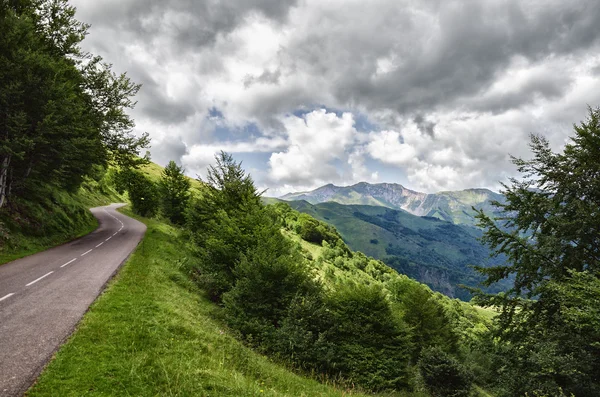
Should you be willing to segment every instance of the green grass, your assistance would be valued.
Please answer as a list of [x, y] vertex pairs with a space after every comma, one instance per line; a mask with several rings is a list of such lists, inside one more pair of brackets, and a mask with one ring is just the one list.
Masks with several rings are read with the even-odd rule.
[[0, 212], [0, 265], [47, 249], [67, 242], [87, 234], [96, 229], [98, 225], [96, 218], [89, 212], [88, 208], [125, 200], [119, 195], [108, 184], [105, 180], [95, 181], [88, 178], [75, 194], [49, 188], [36, 199], [24, 200], [15, 203], [11, 203], [10, 208], [3, 208]]
[[[350, 205], [329, 202], [313, 205], [305, 201], [291, 201], [287, 203], [294, 209], [334, 226], [351, 249], [383, 261], [400, 272], [429, 285], [433, 289], [452, 297], [457, 297], [467, 301], [471, 299], [470, 293], [458, 287], [462, 284], [472, 287], [479, 287], [484, 277], [476, 272], [470, 265], [488, 266], [502, 264], [502, 258], [490, 258], [490, 251], [478, 240], [483, 232], [473, 227], [458, 225], [428, 217], [419, 217], [404, 211], [394, 210], [380, 206]], [[503, 282], [488, 288], [485, 292], [497, 292], [507, 289], [509, 282]], [[264, 199], [267, 204], [277, 203], [277, 199]]]
[[204, 298], [179, 267], [191, 257], [180, 239], [177, 229], [154, 220], [143, 220], [148, 226], [146, 236], [128, 262], [86, 314], [72, 337], [60, 350], [28, 394], [32, 396], [132, 395], [139, 396], [337, 396], [360, 395], [297, 375], [267, 358], [256, 353], [239, 342], [217, 321], [219, 308]]
[[[164, 167], [152, 162], [148, 164], [143, 166], [140, 170], [153, 181], [156, 183], [160, 181]], [[191, 186], [190, 190], [193, 195], [200, 194], [204, 187], [203, 183], [197, 179], [193, 178], [189, 178], [190, 182], [191, 182]]]

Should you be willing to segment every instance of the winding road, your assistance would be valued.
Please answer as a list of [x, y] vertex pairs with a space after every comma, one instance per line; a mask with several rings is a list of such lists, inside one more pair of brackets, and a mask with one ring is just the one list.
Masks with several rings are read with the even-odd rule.
[[116, 211], [122, 204], [113, 204], [109, 206], [90, 209], [100, 224], [94, 232], [64, 245], [0, 266], [0, 396], [18, 396], [23, 394], [33, 383], [53, 354], [70, 335], [90, 305], [102, 291], [108, 281], [139, 243], [146, 230], [145, 225]]

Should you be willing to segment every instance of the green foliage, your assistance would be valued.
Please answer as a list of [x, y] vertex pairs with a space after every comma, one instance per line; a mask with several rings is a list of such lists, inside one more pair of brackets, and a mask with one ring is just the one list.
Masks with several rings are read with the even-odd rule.
[[446, 309], [442, 303], [436, 300], [433, 293], [427, 289], [419, 285], [409, 284], [396, 281], [387, 284], [387, 288], [392, 292], [392, 296], [395, 301], [400, 303], [401, 308], [404, 314], [403, 319], [411, 329], [412, 339], [413, 345], [412, 356], [413, 361], [416, 362], [420, 356], [422, 349], [435, 346], [447, 352], [456, 353], [458, 342], [458, 337], [455, 333], [446, 312]]
[[324, 241], [335, 244], [335, 242], [341, 239], [337, 232], [332, 227], [305, 214], [299, 214], [297, 229], [301, 237], [306, 241], [318, 244], [320, 244]]
[[158, 211], [160, 203], [159, 198], [159, 190], [157, 185], [140, 171], [132, 169], [126, 169], [117, 173], [115, 177], [115, 183], [120, 192], [127, 191], [132, 204], [132, 209], [136, 214], [147, 217], [152, 217], [156, 215]]
[[132, 98], [140, 88], [123, 75], [115, 75], [101, 59], [81, 51], [79, 44], [85, 36], [88, 26], [74, 19], [75, 9], [64, 0], [24, 0], [16, 2], [0, 1], [0, 126], [0, 208], [10, 202], [25, 198], [41, 200], [47, 186], [75, 192], [87, 176], [94, 172], [94, 167], [112, 161], [125, 164], [135, 162], [137, 151], [149, 143], [147, 135], [137, 138], [131, 133], [133, 122], [124, 111], [134, 106]]
[[367, 286], [358, 284], [341, 287], [327, 297], [326, 308], [331, 312], [333, 327], [327, 331], [326, 338], [332, 342], [332, 354], [328, 363], [329, 371], [334, 372], [338, 371], [350, 380], [373, 390], [394, 389], [406, 388], [409, 382], [408, 371], [408, 360], [411, 347], [407, 331], [400, 321], [394, 315], [384, 292], [380, 286]]
[[255, 237], [255, 231], [270, 224], [278, 234], [278, 229], [273, 224], [273, 217], [266, 213], [250, 176], [246, 175], [240, 164], [235, 162], [230, 154], [222, 152], [216, 156], [216, 166], [209, 167], [206, 189], [201, 196], [191, 201], [187, 216], [187, 226], [198, 260], [193, 272], [194, 277], [214, 301], [220, 301], [223, 294], [233, 287], [235, 280], [234, 269], [240, 262], [243, 256], [260, 243]]
[[418, 364], [420, 374], [425, 387], [430, 392], [433, 397], [468, 397], [471, 393], [473, 378], [466, 368], [457, 360], [440, 349], [436, 347], [432, 347], [424, 350], [421, 358]]
[[589, 303], [598, 300], [598, 278], [600, 274], [600, 259], [598, 252], [600, 214], [598, 207], [600, 200], [600, 109], [590, 109], [587, 121], [575, 126], [575, 135], [562, 153], [553, 153], [546, 138], [532, 135], [530, 144], [533, 154], [532, 160], [512, 159], [523, 176], [523, 180], [511, 179], [511, 186], [505, 185], [506, 203], [495, 203], [506, 215], [498, 220], [500, 225], [481, 212], [479, 216], [482, 227], [486, 229], [483, 239], [497, 254], [504, 254], [509, 260], [508, 265], [479, 270], [487, 276], [487, 285], [515, 275], [513, 287], [505, 294], [494, 296], [480, 295], [480, 302], [502, 308], [498, 320], [498, 334], [501, 338], [497, 357], [501, 370], [499, 380], [506, 395], [519, 395], [528, 392], [558, 394], [558, 390], [568, 395], [583, 396], [600, 394], [598, 335], [594, 330], [600, 320], [600, 313]]
[[234, 269], [234, 273], [236, 280], [231, 290], [223, 294], [223, 300], [229, 324], [247, 338], [263, 344], [263, 348], [268, 348], [272, 341], [275, 330], [279, 328], [292, 302], [296, 297], [309, 295], [318, 290], [318, 285], [313, 281], [306, 265], [296, 247], [280, 233], [276, 223], [265, 223], [256, 230], [253, 236], [257, 241], [256, 245], [248, 249]]
[[191, 182], [184, 174], [183, 168], [177, 165], [174, 161], [170, 161], [168, 165], [164, 168], [159, 184], [159, 189], [161, 205], [161, 209], [164, 215], [174, 224], [181, 225], [185, 222], [185, 214], [190, 196], [190, 192]]

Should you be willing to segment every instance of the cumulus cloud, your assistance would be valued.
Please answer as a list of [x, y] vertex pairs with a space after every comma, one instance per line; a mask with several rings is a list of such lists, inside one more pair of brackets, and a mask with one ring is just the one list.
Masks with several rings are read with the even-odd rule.
[[277, 184], [298, 185], [302, 186], [342, 180], [343, 175], [333, 162], [350, 164], [348, 148], [352, 147], [357, 132], [354, 126], [354, 119], [352, 113], [343, 113], [340, 118], [334, 113], [329, 113], [323, 109], [310, 112], [302, 117], [288, 116], [283, 119], [283, 124], [287, 133], [287, 147], [285, 151], [273, 153], [269, 160], [269, 173], [271, 180]]
[[[222, 149], [238, 153], [267, 153], [248, 167], [259, 171], [261, 184], [276, 190], [310, 188], [327, 182], [344, 183], [378, 180], [403, 183], [412, 188], [430, 191], [478, 186], [497, 187], [499, 181], [514, 173], [506, 155], [527, 155], [527, 135], [532, 132], [547, 134], [555, 150], [564, 145], [573, 123], [585, 117], [587, 105], [600, 105], [600, 7], [596, 0], [542, 0], [487, 2], [472, 0], [374, 0], [367, 3], [356, 0], [245, 0], [233, 1], [203, 0], [74, 0], [79, 18], [93, 25], [84, 47], [105, 57], [117, 71], [127, 71], [134, 81], [143, 83], [134, 115], [140, 131], [148, 131], [153, 139], [152, 157], [161, 163], [174, 156], [193, 173], [208, 165], [214, 152]], [[368, 121], [366, 130], [357, 126], [358, 115]]]

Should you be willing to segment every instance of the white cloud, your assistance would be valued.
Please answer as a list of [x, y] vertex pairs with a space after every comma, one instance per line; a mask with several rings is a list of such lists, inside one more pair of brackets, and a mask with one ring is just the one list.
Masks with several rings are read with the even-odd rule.
[[335, 113], [328, 113], [323, 109], [311, 111], [303, 117], [287, 116], [282, 121], [287, 133], [288, 145], [286, 151], [272, 153], [269, 162], [269, 174], [272, 181], [279, 184], [317, 185], [326, 181], [337, 181], [342, 180], [342, 173], [332, 162], [339, 159], [341, 163], [349, 163], [349, 156], [348, 149], [352, 147], [357, 132], [354, 126], [353, 114], [345, 113], [339, 118]]
[[[91, 33], [83, 47], [105, 57], [118, 72], [127, 71], [134, 81], [144, 83], [134, 115], [138, 133], [148, 131], [153, 139], [152, 156], [162, 163], [177, 155], [191, 174], [202, 171], [219, 150], [241, 153], [268, 153], [261, 162], [244, 164], [257, 172], [260, 184], [278, 190], [297, 190], [325, 183], [353, 183], [363, 180], [408, 183], [410, 188], [430, 191], [480, 186], [497, 187], [497, 181], [515, 174], [507, 155], [528, 156], [527, 137], [530, 132], [547, 134], [555, 150], [564, 145], [573, 123], [583, 119], [587, 105], [600, 105], [600, 8], [595, 0], [528, 2], [516, 0], [493, 2], [375, 0], [366, 7], [364, 1], [352, 0], [248, 0], [233, 2], [198, 0], [73, 0], [83, 21], [92, 23]], [[340, 116], [324, 110], [310, 110], [325, 107], [346, 112]], [[209, 117], [210, 109], [217, 109], [223, 116]], [[292, 116], [299, 110], [310, 111], [303, 117]], [[370, 122], [360, 127], [361, 117]]]

